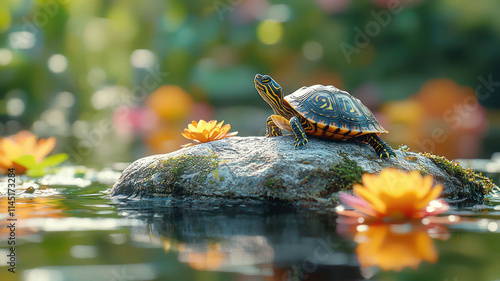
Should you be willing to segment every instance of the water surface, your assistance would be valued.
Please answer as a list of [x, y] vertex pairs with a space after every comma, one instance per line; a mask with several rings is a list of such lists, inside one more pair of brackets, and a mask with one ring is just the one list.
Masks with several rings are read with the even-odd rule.
[[[295, 280], [494, 280], [500, 279], [500, 200], [494, 196], [484, 205], [452, 210], [442, 217], [450, 223], [436, 227], [410, 230], [412, 226], [404, 225], [369, 229], [362, 235], [353, 234], [352, 227], [339, 224], [333, 208], [299, 208], [278, 203], [266, 203], [248, 200], [231, 201], [209, 200], [182, 200], [160, 199], [142, 200], [108, 199], [109, 184], [87, 183], [73, 185], [39, 185], [35, 194], [22, 193], [30, 183], [19, 187], [16, 204], [16, 274], [9, 273], [7, 265], [9, 251], [7, 240], [10, 230], [6, 227], [8, 202], [6, 197], [0, 198], [1, 217], [0, 280], [36, 280], [47, 281], [70, 280]], [[361, 260], [380, 264], [360, 267]], [[459, 215], [467, 221], [452, 223]]]

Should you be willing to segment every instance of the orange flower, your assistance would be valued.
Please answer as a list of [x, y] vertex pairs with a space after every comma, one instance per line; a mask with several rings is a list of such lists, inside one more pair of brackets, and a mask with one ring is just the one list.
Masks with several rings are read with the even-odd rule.
[[217, 123], [216, 119], [208, 122], [201, 120], [198, 123], [195, 121], [188, 125], [188, 129], [184, 129], [184, 133], [181, 133], [185, 138], [194, 140], [196, 143], [192, 143], [181, 146], [186, 147], [194, 145], [198, 143], [204, 143], [223, 139], [227, 137], [235, 136], [239, 132], [226, 133], [230, 130], [231, 126], [227, 124], [223, 126], [224, 121]]
[[439, 214], [447, 211], [450, 207], [441, 199], [437, 199], [443, 188], [441, 184], [432, 187], [433, 181], [432, 176], [428, 175], [424, 177], [421, 176], [419, 171], [413, 171], [409, 173], [402, 172], [392, 168], [382, 170], [381, 175], [369, 174], [362, 175], [363, 185], [355, 184], [353, 190], [359, 197], [344, 193], [339, 194], [340, 200], [345, 204], [355, 208], [357, 212], [347, 211], [342, 207], [337, 207], [337, 212], [342, 215], [349, 216], [371, 218], [387, 220], [412, 219], [418, 219], [426, 216]]
[[[421, 261], [426, 261], [434, 264], [438, 258], [438, 254], [434, 245], [434, 241], [426, 231], [436, 232], [436, 229], [429, 230], [425, 227], [419, 227], [413, 228], [413, 226], [408, 224], [398, 225], [393, 225], [381, 224], [368, 226], [362, 225], [365, 229], [356, 233], [354, 240], [359, 242], [356, 251], [361, 267], [377, 266], [384, 270], [389, 270], [400, 271], [406, 267], [417, 268]], [[446, 239], [447, 231], [443, 232], [443, 239]], [[443, 231], [439, 228], [438, 231]]]
[[178, 120], [182, 120], [187, 117], [193, 106], [193, 100], [190, 94], [185, 91], [180, 87], [176, 85], [163, 85], [158, 88], [146, 99], [145, 104], [155, 112], [158, 117], [165, 120], [173, 121]]
[[51, 137], [47, 139], [39, 139], [37, 142], [37, 136], [28, 131], [21, 131], [12, 136], [0, 139], [0, 173], [5, 173], [10, 168], [14, 167], [17, 174], [22, 174], [26, 172], [26, 168], [15, 162], [15, 160], [24, 155], [33, 155], [37, 163], [39, 163], [54, 149], [56, 142], [55, 138]]

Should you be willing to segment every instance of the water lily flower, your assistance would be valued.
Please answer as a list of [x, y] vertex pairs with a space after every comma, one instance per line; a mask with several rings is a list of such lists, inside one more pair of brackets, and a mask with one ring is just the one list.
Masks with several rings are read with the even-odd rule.
[[0, 139], [0, 173], [5, 173], [10, 168], [15, 168], [17, 174], [23, 174], [27, 171], [26, 167], [15, 161], [22, 156], [29, 155], [33, 156], [35, 161], [38, 163], [42, 162], [47, 155], [54, 149], [56, 142], [55, 138], [51, 137], [47, 139], [39, 139], [37, 142], [37, 136], [30, 132], [23, 130], [12, 136], [6, 137]]
[[204, 143], [223, 139], [227, 137], [235, 136], [238, 132], [227, 133], [231, 127], [229, 124], [223, 126], [224, 120], [218, 124], [216, 120], [212, 120], [208, 122], [204, 120], [200, 120], [199, 122], [193, 121], [189, 124], [187, 129], [184, 129], [184, 133], [181, 133], [185, 138], [194, 140], [197, 143], [192, 143], [181, 146], [186, 147], [194, 145], [200, 143]]
[[342, 203], [354, 208], [355, 211], [346, 210], [343, 206], [336, 207], [337, 213], [344, 216], [388, 221], [392, 220], [413, 219], [420, 219], [427, 216], [436, 215], [447, 211], [449, 207], [443, 199], [438, 198], [443, 189], [441, 183], [432, 188], [433, 182], [433, 178], [429, 175], [422, 177], [419, 171], [414, 171], [406, 173], [393, 168], [381, 170], [380, 175], [372, 174], [364, 174], [362, 177], [363, 184], [354, 184], [353, 191], [357, 196], [351, 195], [347, 193], [340, 193], [339, 197]]

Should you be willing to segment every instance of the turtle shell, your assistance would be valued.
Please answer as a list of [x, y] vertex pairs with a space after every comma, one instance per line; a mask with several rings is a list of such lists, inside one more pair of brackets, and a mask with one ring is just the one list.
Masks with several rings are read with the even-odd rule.
[[306, 133], [326, 138], [348, 138], [370, 133], [374, 133], [378, 135], [387, 132], [378, 122], [370, 110], [357, 99], [348, 93], [333, 86], [314, 85], [314, 86], [300, 88], [284, 98], [290, 105], [293, 108], [309, 122], [307, 128], [304, 128]]

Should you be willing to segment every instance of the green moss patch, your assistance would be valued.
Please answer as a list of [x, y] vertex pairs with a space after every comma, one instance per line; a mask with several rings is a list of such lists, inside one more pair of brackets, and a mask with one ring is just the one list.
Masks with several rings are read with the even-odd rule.
[[364, 171], [356, 162], [344, 156], [343, 159], [344, 161], [335, 165], [332, 167], [330, 167], [326, 173], [329, 179], [328, 194], [340, 191], [351, 190], [354, 184], [362, 182], [362, 175]]
[[317, 169], [305, 176], [300, 184], [311, 184], [309, 185], [321, 184], [325, 185], [325, 187], [318, 196], [324, 197], [340, 191], [351, 190], [354, 184], [362, 182], [362, 175], [365, 171], [356, 163], [358, 162], [352, 160], [345, 156], [343, 156], [343, 161], [335, 165], [330, 166], [327, 170]]
[[279, 178], [275, 178], [275, 177], [270, 176], [268, 177], [267, 177], [264, 184], [267, 188], [272, 189], [283, 189], [284, 187], [284, 183], [283, 179]]
[[480, 173], [475, 173], [472, 169], [468, 168], [466, 169], [462, 168], [458, 162], [448, 160], [444, 157], [438, 156], [428, 153], [422, 153], [420, 154], [430, 159], [450, 176], [455, 178], [461, 183], [463, 188], [467, 189], [468, 193], [471, 193], [471, 195], [482, 196], [483, 194], [487, 194], [492, 191], [495, 186], [492, 180], [485, 176]]
[[[209, 156], [182, 155], [177, 157], [173, 157], [165, 160], [159, 165], [151, 170], [150, 176], [157, 175], [163, 175], [163, 179], [159, 186], [151, 186], [148, 190], [157, 194], [168, 195], [182, 195], [187, 193], [183, 186], [179, 184], [183, 181], [183, 177], [186, 173], [192, 176], [190, 185], [198, 185], [205, 184], [207, 179], [210, 174], [213, 174], [216, 179], [220, 180], [218, 173], [219, 160], [216, 154]], [[148, 182], [152, 182], [152, 180], [148, 180]]]
[[271, 175], [264, 180], [264, 185], [266, 188], [266, 196], [270, 199], [277, 200], [281, 200], [281, 199], [286, 196], [283, 196], [285, 191], [286, 191], [286, 187], [284, 185], [284, 181], [282, 178], [278, 178]]

